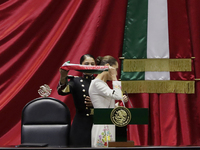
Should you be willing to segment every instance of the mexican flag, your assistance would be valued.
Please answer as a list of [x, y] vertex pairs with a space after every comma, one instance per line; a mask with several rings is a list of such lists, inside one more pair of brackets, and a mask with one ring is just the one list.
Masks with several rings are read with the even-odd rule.
[[[126, 20], [124, 35], [123, 51], [122, 53], [123, 59], [121, 73], [122, 86], [124, 90], [133, 89], [128, 93], [194, 93], [194, 73], [192, 67], [192, 63], [193, 59], [192, 54], [188, 20], [187, 15], [187, 11], [185, 5], [186, 1], [179, 1], [179, 3], [173, 0], [128, 0]], [[132, 82], [128, 81], [132, 79]]]

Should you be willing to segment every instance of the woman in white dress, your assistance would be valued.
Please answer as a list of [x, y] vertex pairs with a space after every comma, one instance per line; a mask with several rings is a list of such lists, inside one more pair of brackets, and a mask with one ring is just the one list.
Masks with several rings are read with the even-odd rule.
[[[100, 74], [98, 74], [96, 78], [92, 80], [89, 88], [89, 92], [90, 98], [95, 109], [96, 108], [114, 108], [115, 106], [115, 100], [122, 100], [123, 98], [123, 97], [121, 89], [121, 85], [120, 81], [117, 81], [117, 75], [118, 63], [116, 59], [114, 57], [110, 56], [106, 56], [102, 57], [98, 57], [96, 60], [98, 65], [105, 66], [109, 66], [109, 67], [108, 71], [105, 71]], [[115, 141], [115, 126], [113, 125], [93, 125], [92, 129], [92, 133], [91, 146], [94, 147], [107, 147], [108, 145], [108, 141]], [[110, 80], [112, 81], [113, 89], [110, 89], [106, 82], [109, 80]], [[124, 97], [125, 98], [127, 102], [127, 97]]]

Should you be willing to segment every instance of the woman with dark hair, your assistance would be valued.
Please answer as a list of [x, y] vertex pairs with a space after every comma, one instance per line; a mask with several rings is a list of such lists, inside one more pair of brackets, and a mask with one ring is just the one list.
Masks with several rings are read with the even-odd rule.
[[[60, 70], [60, 79], [59, 84], [57, 90], [59, 95], [63, 95], [72, 94], [76, 111], [75, 117], [74, 117], [70, 132], [70, 146], [73, 147], [90, 147], [91, 145], [91, 130], [93, 122], [93, 118], [91, 114], [90, 114], [93, 107], [88, 92], [89, 86], [92, 79], [94, 79], [93, 75], [89, 73], [83, 73], [83, 77], [70, 77], [70, 81], [68, 81], [68, 71], [61, 69]], [[80, 58], [80, 64], [83, 65], [90, 65], [94, 66], [95, 64], [95, 59], [92, 55], [88, 54], [84, 55]]]
[[[109, 66], [108, 71], [105, 71], [100, 74], [98, 74], [96, 78], [91, 82], [89, 89], [89, 94], [94, 108], [114, 108], [115, 106], [115, 100], [125, 100], [127, 103], [127, 97], [122, 95], [121, 87], [121, 83], [117, 80], [117, 74], [118, 64], [117, 60], [113, 57], [108, 55], [109, 56], [99, 57], [95, 60], [97, 65], [105, 66]], [[92, 137], [91, 141], [92, 147], [107, 147], [107, 142], [110, 141], [115, 141], [115, 126], [113, 125], [93, 125], [92, 130]], [[110, 89], [106, 82], [108, 81], [110, 80], [112, 81], [113, 89]]]

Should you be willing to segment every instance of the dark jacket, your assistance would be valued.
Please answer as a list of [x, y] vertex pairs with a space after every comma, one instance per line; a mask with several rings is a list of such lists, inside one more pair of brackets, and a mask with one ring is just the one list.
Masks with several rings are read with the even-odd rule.
[[91, 114], [91, 109], [93, 108], [87, 107], [86, 108], [85, 101], [85, 97], [88, 96], [89, 96], [88, 91], [91, 80], [95, 77], [92, 76], [85, 75], [81, 77], [70, 77], [70, 81], [68, 83], [68, 79], [66, 79], [66, 84], [62, 85], [59, 84], [57, 88], [58, 93], [59, 95], [63, 95], [72, 94], [76, 110], [76, 114], [73, 121], [71, 128], [70, 135], [70, 146], [73, 147], [90, 147], [91, 145], [91, 130], [93, 122], [93, 117]]

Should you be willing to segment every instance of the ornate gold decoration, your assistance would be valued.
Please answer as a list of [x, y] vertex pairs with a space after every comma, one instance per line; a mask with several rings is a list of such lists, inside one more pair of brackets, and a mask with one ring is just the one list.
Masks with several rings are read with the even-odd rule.
[[111, 113], [110, 116], [111, 120], [113, 123], [114, 124], [119, 127], [123, 127], [127, 125], [128, 125], [131, 120], [131, 114], [129, 110], [130, 109], [128, 109], [125, 107], [120, 106], [115, 108], [114, 108]]
[[174, 72], [179, 71], [191, 71], [192, 68], [191, 59], [183, 59], [177, 58], [179, 59], [172, 59], [162, 58], [156, 59], [150, 58], [148, 59], [124, 59], [123, 62], [123, 71], [126, 72], [135, 72], [152, 71], [157, 71], [161, 72], [166, 71]]
[[46, 84], [43, 85], [39, 87], [41, 88], [38, 90], [39, 95], [43, 97], [48, 97], [51, 93], [52, 89], [50, 89], [50, 87]]
[[70, 92], [70, 89], [68, 84], [65, 88], [65, 89], [62, 90], [62, 92], [66, 93]]
[[189, 81], [171, 80], [135, 80], [131, 81], [121, 81], [122, 92], [123, 91], [127, 91], [127, 93], [179, 93], [194, 94], [195, 92], [195, 81]]

